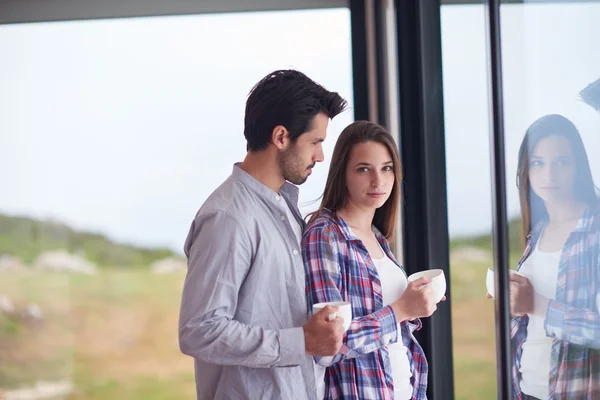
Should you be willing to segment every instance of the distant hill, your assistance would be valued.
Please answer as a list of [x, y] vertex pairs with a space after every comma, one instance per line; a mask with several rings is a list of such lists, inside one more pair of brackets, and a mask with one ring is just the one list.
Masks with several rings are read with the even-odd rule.
[[[87, 259], [101, 266], [132, 267], [147, 266], [156, 261], [167, 257], [178, 256], [175, 252], [167, 248], [146, 248], [115, 242], [101, 234], [79, 231], [73, 229], [62, 223], [54, 221], [4, 215], [0, 213], [0, 255], [7, 254], [16, 256], [27, 263], [31, 263], [41, 252], [58, 249], [65, 249], [72, 253], [83, 253]], [[489, 233], [468, 237], [454, 237], [450, 242], [451, 248], [470, 246], [491, 249], [491, 237]], [[520, 219], [512, 219], [509, 224], [509, 241], [511, 251], [522, 251], [520, 240]]]
[[[471, 246], [483, 248], [492, 250], [492, 240], [491, 233], [487, 234], [484, 234], [467, 237], [455, 237], [450, 242], [450, 247], [453, 248], [464, 246]], [[524, 250], [521, 241], [521, 223], [520, 218], [514, 218], [509, 221], [509, 246], [511, 252], [516, 251], [520, 253]]]
[[165, 248], [145, 248], [114, 242], [102, 234], [77, 231], [59, 222], [21, 217], [9, 216], [0, 214], [0, 255], [7, 254], [17, 256], [25, 262], [30, 263], [43, 251], [58, 249], [66, 249], [72, 253], [82, 253], [89, 260], [100, 266], [131, 267], [147, 266], [156, 260], [175, 255], [172, 250]]

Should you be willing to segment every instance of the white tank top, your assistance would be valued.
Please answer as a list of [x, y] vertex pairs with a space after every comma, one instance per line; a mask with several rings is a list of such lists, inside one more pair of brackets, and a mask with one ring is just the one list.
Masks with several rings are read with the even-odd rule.
[[[549, 378], [551, 351], [553, 339], [546, 336], [544, 325], [545, 318], [529, 313], [529, 322], [527, 328], [527, 338], [523, 344], [520, 369], [522, 375], [520, 385], [523, 393], [542, 399], [547, 399], [549, 395]], [[524, 276], [528, 278], [536, 292], [549, 299], [554, 299], [556, 291], [558, 270], [560, 261], [561, 251], [549, 253], [540, 251], [538, 245], [522, 265], [520, 271]]]
[[[394, 396], [396, 400], [408, 400], [412, 398], [413, 388], [411, 382], [412, 373], [410, 367], [408, 356], [408, 350], [404, 345], [401, 337], [397, 342], [388, 346], [388, 350], [392, 369], [392, 375], [394, 387]], [[384, 257], [379, 259], [373, 259], [376, 268], [382, 285], [383, 305], [386, 306], [392, 303], [402, 295], [406, 289], [408, 283], [405, 273], [385, 254]]]

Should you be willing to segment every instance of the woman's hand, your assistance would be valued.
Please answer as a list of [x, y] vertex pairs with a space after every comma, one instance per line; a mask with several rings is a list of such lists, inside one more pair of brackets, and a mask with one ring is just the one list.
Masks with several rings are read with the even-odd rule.
[[521, 316], [533, 313], [534, 309], [534, 298], [535, 292], [533, 286], [527, 278], [518, 274], [510, 274], [509, 279], [509, 288], [510, 312], [512, 316]]
[[[411, 321], [417, 318], [430, 317], [437, 308], [436, 304], [432, 299], [432, 288], [427, 285], [431, 282], [431, 278], [421, 278], [409, 283], [402, 296], [391, 305], [398, 321]], [[439, 301], [443, 301], [447, 298], [445, 296]]]

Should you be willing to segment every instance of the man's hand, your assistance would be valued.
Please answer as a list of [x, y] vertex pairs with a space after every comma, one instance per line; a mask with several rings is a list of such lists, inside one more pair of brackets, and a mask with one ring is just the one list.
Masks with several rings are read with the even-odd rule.
[[318, 312], [313, 315], [303, 326], [304, 332], [306, 354], [313, 356], [335, 356], [341, 347], [343, 342], [343, 336], [345, 332], [343, 326], [343, 319], [339, 317], [329, 321], [329, 316], [336, 313], [340, 308], [337, 306], [326, 306]]

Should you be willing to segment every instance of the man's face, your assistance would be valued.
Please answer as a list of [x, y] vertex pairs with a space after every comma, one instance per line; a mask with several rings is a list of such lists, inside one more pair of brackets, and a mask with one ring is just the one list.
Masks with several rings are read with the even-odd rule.
[[291, 143], [280, 155], [279, 163], [284, 179], [294, 184], [299, 185], [303, 184], [307, 179], [316, 163], [324, 161], [324, 155], [321, 143], [325, 140], [329, 119], [326, 114], [320, 113], [315, 116], [310, 125], [310, 130], [300, 135], [297, 139], [295, 143]]

